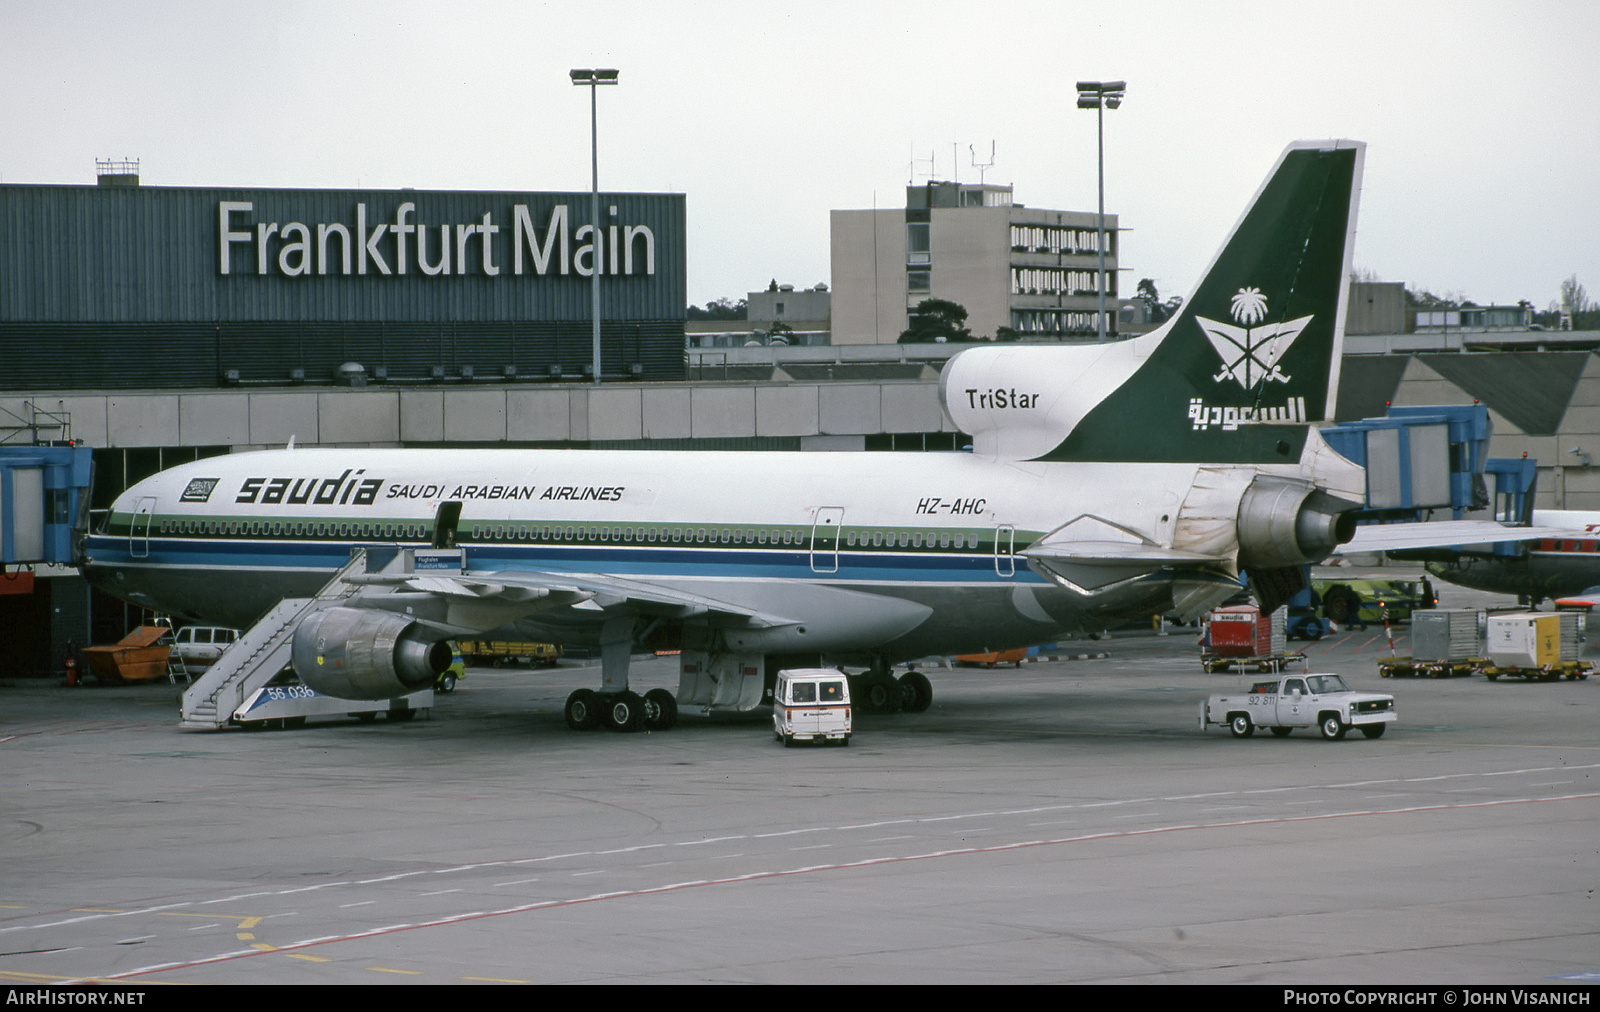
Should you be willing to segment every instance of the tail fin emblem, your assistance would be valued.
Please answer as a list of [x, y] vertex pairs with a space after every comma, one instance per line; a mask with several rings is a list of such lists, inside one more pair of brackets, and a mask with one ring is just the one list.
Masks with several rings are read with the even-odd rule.
[[1260, 325], [1267, 313], [1266, 296], [1257, 288], [1241, 288], [1231, 301], [1232, 314], [1240, 327], [1196, 316], [1197, 321], [1222, 360], [1223, 368], [1213, 379], [1218, 382], [1231, 378], [1247, 391], [1266, 381], [1290, 382], [1291, 377], [1283, 373], [1277, 363], [1314, 317], [1310, 316], [1274, 324]]

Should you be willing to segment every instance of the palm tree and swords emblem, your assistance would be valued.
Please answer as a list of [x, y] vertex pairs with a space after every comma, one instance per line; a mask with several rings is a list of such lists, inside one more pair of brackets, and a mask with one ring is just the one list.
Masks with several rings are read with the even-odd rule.
[[1278, 362], [1313, 318], [1308, 316], [1289, 321], [1263, 325], [1267, 312], [1267, 298], [1258, 288], [1240, 288], [1232, 298], [1230, 311], [1240, 327], [1196, 316], [1197, 321], [1222, 360], [1222, 370], [1213, 379], [1218, 382], [1231, 378], [1247, 391], [1270, 380], [1286, 383], [1292, 378], [1281, 371]]

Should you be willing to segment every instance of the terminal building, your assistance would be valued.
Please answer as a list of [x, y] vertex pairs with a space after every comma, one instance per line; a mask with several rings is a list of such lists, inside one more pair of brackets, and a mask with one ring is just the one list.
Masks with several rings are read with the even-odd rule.
[[99, 186], [0, 185], [0, 346], [6, 354], [0, 389], [142, 389], [381, 382], [396, 385], [493, 381], [535, 382], [584, 377], [591, 364], [591, 272], [599, 261], [604, 373], [612, 378], [682, 379], [685, 292], [685, 202], [682, 194], [602, 194], [599, 242], [592, 241], [589, 194], [154, 187], [139, 186], [136, 172], [103, 172]]

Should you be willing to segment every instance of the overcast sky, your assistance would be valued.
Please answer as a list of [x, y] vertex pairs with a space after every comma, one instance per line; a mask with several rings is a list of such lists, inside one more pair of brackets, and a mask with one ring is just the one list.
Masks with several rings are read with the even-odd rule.
[[614, 3], [610, 2], [31, 2], [0, 0], [0, 183], [93, 183], [95, 157], [139, 157], [146, 185], [345, 187], [588, 191], [588, 93], [568, 83], [569, 67], [619, 67], [621, 85], [599, 92], [601, 188], [687, 193], [690, 303], [740, 296], [774, 279], [802, 287], [829, 281], [829, 209], [903, 206], [905, 183], [934, 176], [973, 181], [995, 145], [987, 181], [1013, 184], [1020, 203], [1057, 209], [1095, 208], [1095, 116], [1074, 106], [1077, 79], [1126, 79], [1128, 100], [1106, 118], [1107, 211], [1122, 215], [1125, 290], [1151, 276], [1165, 295], [1186, 293], [1286, 142], [1299, 138], [1351, 137], [1369, 142], [1355, 265], [1384, 279], [1491, 303], [1549, 303], [1570, 273], [1600, 295], [1600, 2], [1009, 3], [1005, 2]]

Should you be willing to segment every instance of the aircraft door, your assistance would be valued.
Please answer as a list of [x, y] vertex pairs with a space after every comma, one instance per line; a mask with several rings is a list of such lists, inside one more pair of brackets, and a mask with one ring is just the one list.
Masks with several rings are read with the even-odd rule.
[[139, 498], [135, 513], [130, 524], [130, 555], [135, 558], [147, 558], [149, 553], [149, 532], [156, 506], [156, 498], [147, 496]]
[[994, 547], [994, 561], [996, 574], [1005, 577], [1015, 576], [1015, 558], [1014, 554], [1015, 528], [1009, 524], [999, 524], [996, 529]]
[[840, 507], [820, 507], [816, 511], [811, 539], [811, 570], [820, 573], [833, 573], [839, 570], [839, 545], [844, 510]]
[[446, 501], [439, 504], [435, 516], [432, 548], [439, 549], [455, 548], [457, 544], [457, 532], [463, 503], [456, 501]]

